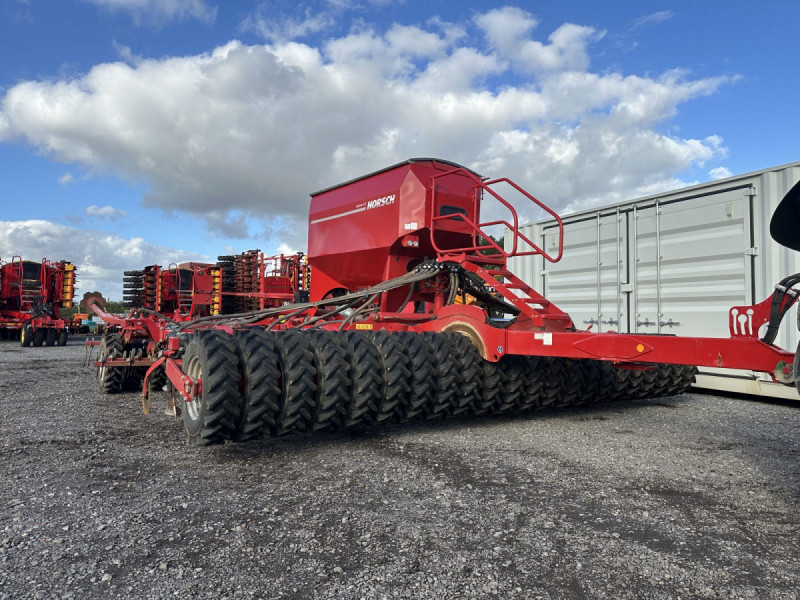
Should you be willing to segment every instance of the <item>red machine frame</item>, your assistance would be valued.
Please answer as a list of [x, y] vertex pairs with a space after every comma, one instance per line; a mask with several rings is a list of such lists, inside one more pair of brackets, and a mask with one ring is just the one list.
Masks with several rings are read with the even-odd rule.
[[[794, 354], [757, 338], [760, 327], [769, 321], [776, 305], [782, 315], [797, 299], [797, 294], [778, 289], [761, 304], [729, 309], [730, 339], [591, 332], [577, 329], [569, 316], [507, 269], [508, 257], [539, 254], [552, 263], [560, 259], [563, 251], [563, 225], [557, 214], [507, 178], [486, 180], [460, 165], [433, 159], [415, 159], [312, 195], [309, 238], [309, 265], [313, 272], [310, 302], [280, 306], [262, 303], [262, 312], [246, 316], [211, 316], [179, 324], [163, 315], [135, 312], [128, 318], [113, 317], [92, 304], [91, 309], [120, 330], [125, 339], [147, 339], [147, 358], [106, 357], [95, 363], [98, 367], [148, 366], [141, 393], [146, 400], [149, 396], [148, 378], [161, 366], [177, 394], [188, 403], [202, 395], [203, 380], [190, 378], [182, 369], [180, 334], [216, 328], [232, 334], [237, 328], [262, 327], [272, 330], [320, 328], [328, 330], [374, 330], [460, 333], [470, 339], [484, 360], [495, 362], [508, 355], [559, 357], [608, 361], [623, 369], [646, 370], [659, 363], [745, 369], [771, 374], [773, 380], [791, 386], [795, 381]], [[518, 210], [492, 187], [500, 183], [509, 185], [556, 220], [559, 233], [558, 253], [550, 255], [519, 231]], [[509, 322], [494, 320], [485, 306], [453, 304], [455, 281], [470, 282], [474, 293], [490, 291], [495, 301], [484, 292], [483, 299], [516, 316]], [[343, 251], [337, 239], [355, 226], [345, 218], [361, 218], [359, 232], [370, 223], [389, 232], [383, 239], [378, 232], [365, 232], [365, 240], [352, 239]], [[481, 201], [494, 198], [508, 217], [481, 222]], [[511, 247], [507, 249], [493, 241], [486, 228], [501, 225], [511, 232]], [[366, 271], [384, 274], [371, 285], [358, 284]], [[737, 314], [749, 314], [748, 330], [739, 326]], [[388, 210], [371, 218], [371, 207]], [[306, 270], [292, 271], [305, 280]], [[488, 244], [495, 254], [484, 254]]]
[[60, 309], [71, 307], [75, 288], [75, 266], [64, 260], [55, 263], [43, 257], [38, 266], [38, 280], [35, 288], [25, 286], [24, 268], [26, 262], [36, 264], [32, 261], [23, 261], [21, 256], [14, 255], [10, 263], [0, 265], [0, 329], [15, 333], [19, 331], [22, 346], [65, 344], [68, 335], [67, 322], [61, 318]]

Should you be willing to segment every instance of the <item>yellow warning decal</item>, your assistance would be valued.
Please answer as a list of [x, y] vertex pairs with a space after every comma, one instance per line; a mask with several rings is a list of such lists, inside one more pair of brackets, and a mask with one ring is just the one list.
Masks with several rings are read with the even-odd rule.
[[363, 324], [356, 324], [355, 329], [358, 330], [372, 330], [374, 325], [370, 324], [365, 324], [361, 323]]

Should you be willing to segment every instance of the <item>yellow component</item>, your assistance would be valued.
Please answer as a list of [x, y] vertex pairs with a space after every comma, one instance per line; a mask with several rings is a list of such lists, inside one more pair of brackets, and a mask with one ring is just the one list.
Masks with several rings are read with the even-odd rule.
[[644, 345], [642, 344], [638, 344], [636, 347], [637, 352], [643, 352], [645, 349]]
[[154, 270], [156, 274], [156, 278], [155, 303], [154, 310], [159, 313], [161, 309], [161, 274], [162, 270], [160, 267], [156, 267]]
[[75, 279], [75, 268], [73, 264], [69, 263], [65, 263], [64, 266], [63, 285], [62, 292], [62, 299], [59, 305], [63, 308], [69, 308], [73, 306], [73, 302]]
[[461, 294], [457, 294], [454, 302], [457, 304], [465, 304], [469, 305], [476, 301], [476, 298], [471, 295], [467, 294], [462, 296]]
[[221, 268], [211, 268], [212, 280], [212, 301], [210, 309], [210, 314], [215, 315], [219, 314], [221, 309]]
[[364, 323], [360, 323], [355, 325], [355, 329], [358, 330], [373, 330], [373, 325], [371, 324]]

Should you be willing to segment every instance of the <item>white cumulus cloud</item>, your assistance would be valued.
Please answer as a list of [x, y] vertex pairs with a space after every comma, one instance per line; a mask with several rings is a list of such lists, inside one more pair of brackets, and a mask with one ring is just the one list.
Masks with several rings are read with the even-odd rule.
[[206, 22], [213, 22], [216, 18], [217, 8], [211, 6], [204, 0], [82, 0], [85, 2], [93, 4], [105, 9], [113, 10], [126, 11], [130, 13], [137, 24], [146, 23], [153, 25], [162, 25], [169, 21], [176, 20], [195, 19]]
[[724, 167], [719, 167], [709, 170], [709, 176], [714, 180], [722, 179], [727, 178], [732, 176], [733, 174], [728, 168]]
[[45, 257], [53, 261], [68, 260], [77, 266], [77, 298], [84, 292], [99, 290], [109, 299], [122, 300], [122, 275], [125, 270], [141, 269], [145, 265], [188, 261], [209, 262], [210, 257], [199, 253], [150, 244], [140, 237], [127, 238], [95, 230], [70, 227], [43, 220], [27, 220], [23, 221], [0, 221], [0, 256], [7, 260], [14, 255], [20, 255], [26, 260], [38, 261]]
[[392, 25], [382, 32], [365, 25], [319, 46], [288, 40], [253, 46], [234, 41], [199, 55], [98, 64], [86, 74], [73, 78], [24, 81], [0, 95], [0, 142], [25, 141], [50, 159], [83, 167], [89, 174], [106, 172], [147, 185], [144, 205], [204, 218], [210, 230], [241, 235], [254, 221], [279, 219], [283, 226], [298, 233], [289, 242], [302, 248], [310, 192], [413, 156], [434, 156], [460, 162], [488, 176], [509, 176], [557, 209], [631, 197], [644, 187], [674, 182], [674, 174], [724, 155], [723, 141], [707, 130], [684, 138], [663, 133], [681, 105], [713, 92], [732, 79], [724, 77], [694, 79], [678, 69], [653, 76], [591, 71], [591, 49], [604, 32], [576, 24], [565, 24], [550, 32], [540, 32], [536, 17], [516, 7], [487, 11], [466, 24], [454, 25], [435, 19], [420, 25]]
[[104, 220], [116, 220], [121, 219], [127, 216], [127, 212], [115, 208], [109, 205], [104, 206], [90, 205], [84, 211], [87, 216]]

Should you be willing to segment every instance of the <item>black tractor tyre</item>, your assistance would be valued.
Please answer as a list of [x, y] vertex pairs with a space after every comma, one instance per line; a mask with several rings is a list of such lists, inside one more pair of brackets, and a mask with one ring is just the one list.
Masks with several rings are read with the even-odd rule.
[[599, 385], [598, 392], [601, 402], [611, 402], [623, 400], [628, 398], [627, 380], [622, 376], [623, 372], [608, 361], [597, 361], [597, 366], [599, 377]]
[[493, 414], [500, 414], [510, 412], [516, 409], [522, 398], [525, 392], [524, 387], [526, 383], [526, 369], [527, 365], [524, 357], [515, 355], [505, 355], [498, 362], [498, 368], [501, 374], [500, 385], [500, 392], [496, 401], [492, 407]]
[[[124, 378], [125, 367], [110, 367], [100, 366], [97, 371], [98, 387], [100, 392], [106, 394], [116, 393], [121, 391]], [[124, 347], [124, 343], [120, 335], [115, 333], [111, 333], [103, 336], [98, 347], [98, 360], [101, 361], [107, 358], [114, 358], [122, 355]]]
[[348, 428], [366, 425], [376, 420], [376, 412], [381, 400], [380, 395], [380, 383], [379, 366], [381, 358], [375, 345], [371, 343], [367, 333], [355, 331], [345, 331], [340, 334], [346, 351], [346, 358], [349, 369], [348, 385], [342, 427]]
[[381, 423], [392, 420], [399, 414], [401, 401], [408, 396], [410, 391], [409, 380], [411, 376], [408, 365], [409, 361], [402, 343], [397, 335], [386, 331], [378, 331], [369, 335], [370, 342], [375, 346], [378, 356], [378, 376], [379, 400], [377, 406], [369, 415], [374, 419], [374, 423]]
[[347, 402], [346, 394], [351, 386], [350, 381], [349, 366], [346, 360], [346, 351], [339, 332], [325, 331], [314, 331], [301, 334], [308, 340], [308, 347], [312, 354], [316, 375], [316, 388], [313, 395], [311, 410], [311, 428], [315, 431], [331, 431], [339, 429], [342, 424]]
[[687, 393], [696, 381], [696, 376], [698, 373], [698, 367], [686, 365], [680, 366], [675, 365], [680, 368], [681, 374], [681, 380], [679, 385], [673, 391], [674, 394], [680, 394]]
[[540, 357], [529, 357], [519, 357], [523, 366], [523, 384], [521, 392], [517, 398], [517, 410], [524, 412], [529, 410], [546, 408], [548, 404], [547, 399], [544, 393], [546, 387], [549, 370], [545, 359]]
[[262, 329], [253, 329], [236, 332], [235, 338], [241, 381], [241, 403], [238, 409], [234, 433], [234, 441], [242, 442], [262, 437], [268, 433], [271, 426], [275, 425], [281, 393], [279, 386], [280, 373], [277, 364], [278, 360], [273, 342], [273, 338]]
[[563, 358], [553, 358], [546, 361], [549, 368], [549, 374], [545, 394], [547, 398], [553, 398], [552, 407], [562, 408], [574, 405], [578, 403], [584, 383], [578, 364], [575, 360]]
[[639, 386], [639, 398], [648, 398], [657, 397], [661, 395], [658, 388], [659, 380], [659, 372], [658, 365], [654, 365], [649, 368], [640, 372], [641, 374], [641, 382]]
[[654, 382], [649, 395], [646, 397], [654, 398], [668, 396], [673, 383], [673, 373], [674, 375], [673, 365], [664, 363], [655, 364], [655, 373]]
[[456, 362], [452, 353], [450, 344], [444, 334], [440, 333], [425, 332], [420, 334], [423, 341], [427, 342], [432, 358], [431, 394], [429, 403], [423, 405], [424, 417], [430, 420], [446, 416], [451, 406], [452, 400], [455, 394], [457, 383], [457, 373]]
[[410, 391], [401, 400], [399, 407], [399, 419], [403, 422], [408, 422], [416, 419], [421, 416], [425, 407], [432, 405], [433, 391], [436, 386], [436, 375], [433, 352], [427, 339], [420, 334], [412, 332], [399, 332], [395, 334], [402, 345], [408, 361]]
[[233, 437], [240, 402], [238, 362], [233, 337], [223, 332], [213, 330], [194, 335], [187, 345], [184, 353], [182, 370], [189, 378], [202, 380], [201, 394], [183, 405], [182, 412], [188, 446], [206, 446], [225, 442]]
[[534, 408], [539, 409], [547, 409], [557, 406], [564, 406], [560, 400], [563, 390], [562, 370], [559, 363], [560, 359], [552, 357], [537, 357], [536, 362], [536, 368], [535, 372], [539, 379], [539, 386], [536, 393], [537, 395]]
[[449, 415], [457, 415], [467, 412], [477, 400], [480, 392], [480, 388], [482, 371], [481, 358], [474, 344], [464, 335], [457, 333], [444, 333], [450, 353], [455, 363], [456, 380], [449, 410]]
[[39, 328], [34, 330], [33, 335], [33, 346], [37, 347], [41, 347], [45, 343], [47, 336], [47, 330], [43, 328]]
[[69, 334], [69, 332], [67, 328], [63, 329], [59, 332], [57, 344], [60, 346], [66, 346], [68, 342]]
[[46, 331], [46, 346], [52, 346], [56, 345], [58, 338], [59, 330], [52, 328], [47, 328]]
[[33, 344], [34, 333], [33, 328], [27, 324], [22, 327], [20, 335], [20, 343], [22, 347], [29, 347]]
[[570, 359], [573, 364], [577, 369], [578, 376], [581, 381], [581, 385], [574, 402], [575, 406], [596, 404], [601, 398], [600, 392], [601, 386], [601, 379], [599, 370], [596, 361], [588, 359]]
[[479, 393], [473, 405], [472, 410], [473, 414], [478, 415], [483, 415], [493, 412], [500, 395], [500, 385], [502, 378], [502, 374], [498, 363], [489, 361], [481, 358], [480, 365], [481, 374], [480, 379]]
[[276, 435], [307, 431], [311, 425], [311, 405], [316, 386], [316, 374], [314, 368], [312, 355], [300, 333], [295, 331], [283, 331], [271, 333], [275, 347], [281, 392], [280, 402], [272, 432]]

